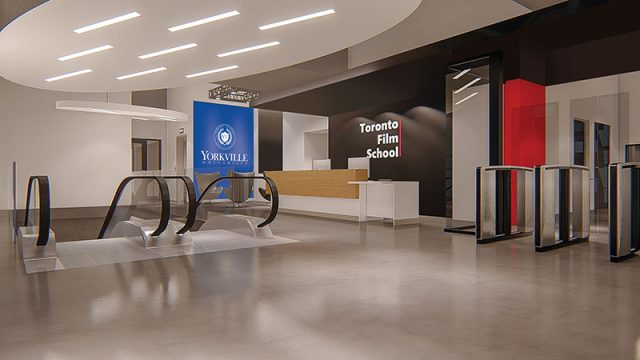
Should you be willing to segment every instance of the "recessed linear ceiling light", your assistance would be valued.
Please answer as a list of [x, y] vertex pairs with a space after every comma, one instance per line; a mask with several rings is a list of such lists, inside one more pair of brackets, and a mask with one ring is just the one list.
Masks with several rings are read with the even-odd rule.
[[82, 70], [66, 74], [45, 79], [45, 81], [50, 82], [51, 82], [64, 79], [81, 75], [93, 72], [93, 70], [91, 69], [86, 69]]
[[139, 59], [146, 59], [158, 56], [172, 53], [192, 48], [199, 46], [195, 43], [191, 43], [189, 44], [188, 44], [172, 48], [159, 51], [139, 56]]
[[57, 59], [62, 62], [80, 57], [100, 52], [111, 49], [113, 49], [113, 46], [109, 45], [105, 45], [103, 46], [102, 46], [87, 50], [68, 55], [61, 57]]
[[459, 105], [464, 102], [477, 95], [478, 95], [478, 92], [475, 92], [470, 95], [455, 103], [455, 105]]
[[322, 11], [310, 14], [289, 19], [281, 21], [266, 25], [260, 26], [259, 27], [260, 30], [266, 30], [291, 24], [308, 20], [324, 16], [334, 14], [336, 10], [332, 9]]
[[179, 25], [171, 27], [167, 30], [174, 32], [194, 27], [212, 22], [235, 16], [241, 14], [236, 10], [232, 11], [213, 16], [202, 19]]
[[457, 94], [471, 86], [481, 80], [481, 78], [477, 78], [455, 91], [454, 90], [454, 94]]
[[280, 42], [276, 41], [272, 42], [253, 46], [245, 48], [227, 52], [216, 55], [219, 57], [225, 57], [233, 55], [247, 52], [257, 50], [274, 46], [280, 45]]
[[80, 34], [101, 28], [108, 26], [128, 20], [141, 16], [142, 15], [136, 12], [132, 12], [127, 14], [123, 15], [110, 19], [99, 22], [94, 24], [79, 28], [74, 30], [75, 33]]
[[197, 73], [186, 75], [187, 78], [193, 78], [197, 77], [211, 74], [229, 70], [236, 69], [240, 66], [236, 65], [231, 65], [233, 66], [229, 66], [215, 69]]
[[466, 69], [460, 72], [460, 73], [453, 77], [454, 80], [458, 80], [459, 79], [471, 70], [470, 68], [468, 69]]
[[156, 68], [148, 70], [130, 74], [117, 77], [117, 80], [123, 80], [135, 77], [141, 76], [158, 72], [167, 70], [167, 68], [165, 67], [158, 67], [160, 68]]

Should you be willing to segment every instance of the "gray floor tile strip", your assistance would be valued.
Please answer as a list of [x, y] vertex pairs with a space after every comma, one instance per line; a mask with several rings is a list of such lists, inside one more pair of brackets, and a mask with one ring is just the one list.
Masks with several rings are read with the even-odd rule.
[[233, 250], [293, 243], [298, 241], [280, 237], [269, 239], [258, 239], [222, 230], [204, 231], [192, 234], [193, 245], [177, 246], [170, 246], [148, 249], [144, 247], [144, 241], [140, 238], [118, 238], [57, 243], [58, 261], [55, 266], [34, 263], [26, 266], [27, 273], [78, 268], [163, 258]]

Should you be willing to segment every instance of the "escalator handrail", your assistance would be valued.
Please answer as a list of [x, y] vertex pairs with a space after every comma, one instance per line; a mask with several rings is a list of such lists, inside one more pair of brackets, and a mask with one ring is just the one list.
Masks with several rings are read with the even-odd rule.
[[189, 205], [187, 217], [184, 226], [175, 233], [181, 235], [185, 233], [191, 229], [195, 223], [197, 214], [197, 209], [198, 205], [196, 192], [194, 182], [190, 177], [186, 176], [165, 176], [164, 179], [177, 179], [183, 181], [187, 190], [188, 196], [188, 203]]
[[276, 186], [274, 182], [270, 177], [266, 176], [250, 176], [232, 177], [226, 176], [228, 177], [220, 177], [216, 179], [208, 185], [200, 195], [197, 203], [198, 207], [200, 206], [205, 194], [217, 183], [224, 180], [243, 179], [262, 179], [266, 182], [269, 187], [270, 191], [272, 195], [271, 204], [271, 209], [268, 218], [256, 227], [261, 228], [269, 224], [274, 221], [277, 215], [279, 206], [279, 200], [278, 191]]
[[116, 210], [119, 200], [127, 185], [133, 180], [144, 179], [148, 179], [156, 181], [159, 186], [161, 199], [162, 203], [160, 221], [158, 226], [151, 236], [157, 236], [163, 233], [168, 226], [170, 218], [170, 197], [169, 188], [165, 178], [161, 176], [129, 176], [122, 180], [117, 189], [104, 222], [99, 235], [98, 239], [102, 239], [107, 231], [108, 227], [112, 220]]
[[26, 202], [24, 224], [25, 227], [29, 226], [29, 217], [30, 209], [31, 191], [34, 183], [38, 182], [39, 216], [37, 246], [46, 246], [49, 240], [50, 222], [51, 218], [50, 199], [50, 189], [48, 176], [31, 176], [28, 181], [27, 197]]

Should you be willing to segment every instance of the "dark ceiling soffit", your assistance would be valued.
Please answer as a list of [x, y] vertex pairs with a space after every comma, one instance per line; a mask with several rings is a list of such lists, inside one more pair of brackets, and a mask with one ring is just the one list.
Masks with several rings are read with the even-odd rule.
[[0, 0], [0, 31], [13, 21], [25, 13], [48, 1], [46, 0]]
[[266, 96], [253, 103], [252, 106], [258, 108], [268, 108], [269, 103], [291, 96], [321, 88], [330, 85], [355, 78], [398, 65], [405, 64], [414, 61], [426, 58], [432, 55], [435, 55], [443, 51], [434, 47], [425, 47], [396, 55], [348, 70], [326, 78]]
[[431, 44], [411, 50], [383, 59], [316, 81], [265, 96], [251, 105], [257, 108], [269, 108], [270, 103], [292, 96], [317, 89], [326, 86], [358, 77], [390, 67], [407, 63], [445, 52], [451, 56], [453, 62], [462, 62], [475, 58], [487, 56], [503, 50], [490, 46], [472, 46], [475, 51], [458, 53], [453, 50], [463, 47], [486, 42], [493, 43], [495, 38], [507, 35], [506, 42], [509, 37], [514, 38], [516, 31], [558, 19], [563, 18], [568, 15], [575, 14], [580, 8], [593, 6], [608, 2], [604, 0], [570, 0], [570, 1], [558, 4], [511, 19]]

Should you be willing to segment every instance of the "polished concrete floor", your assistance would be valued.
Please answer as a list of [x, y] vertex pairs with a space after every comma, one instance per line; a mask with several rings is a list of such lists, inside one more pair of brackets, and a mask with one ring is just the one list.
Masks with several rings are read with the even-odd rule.
[[420, 225], [398, 228], [376, 223], [366, 225], [282, 215], [273, 226], [274, 233], [302, 241], [290, 244], [25, 275], [21, 262], [17, 260], [5, 228], [0, 239], [0, 359], [447, 359], [640, 359], [640, 258], [616, 265], [608, 262], [606, 243], [596, 241], [542, 254], [534, 254], [530, 237], [476, 247], [473, 237], [441, 232], [445, 224], [443, 219], [424, 219]]

